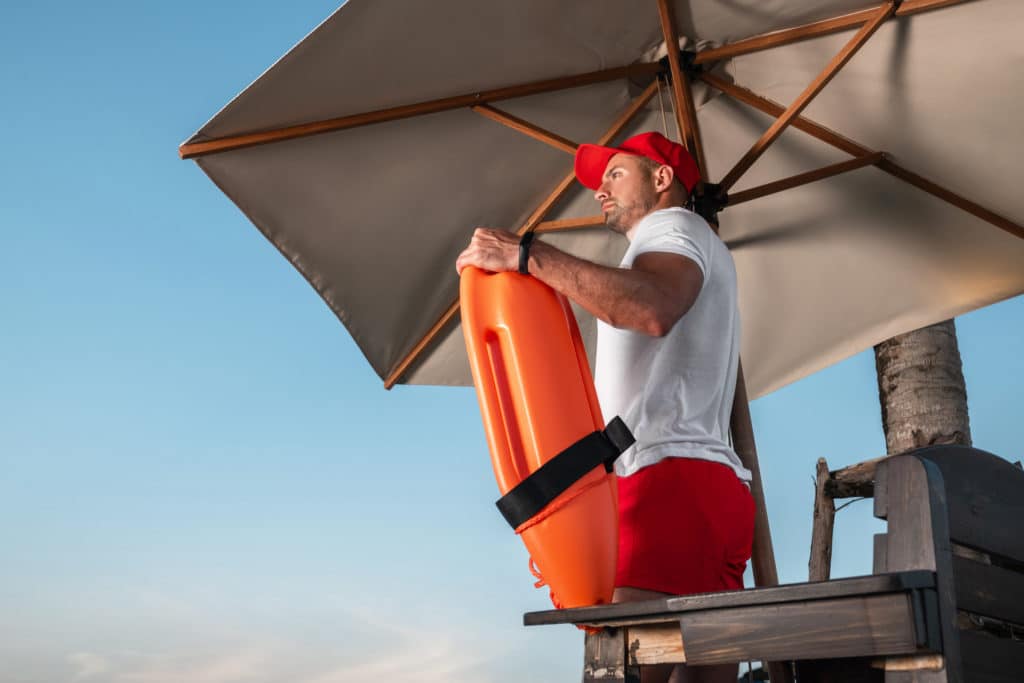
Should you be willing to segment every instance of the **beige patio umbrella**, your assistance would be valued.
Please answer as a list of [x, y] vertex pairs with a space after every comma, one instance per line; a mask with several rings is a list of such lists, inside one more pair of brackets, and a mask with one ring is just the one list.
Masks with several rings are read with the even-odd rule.
[[[469, 384], [470, 377], [458, 323], [456, 257], [477, 225], [546, 231], [544, 238], [582, 257], [615, 264], [625, 245], [601, 227], [595, 201], [571, 176], [572, 149], [579, 142], [614, 141], [641, 130], [677, 130], [700, 158], [714, 197], [728, 192], [719, 232], [732, 249], [738, 267], [743, 330], [742, 357], [750, 396], [761, 395], [899, 334], [1024, 292], [1024, 195], [1021, 191], [1024, 89], [1024, 4], [1018, 0], [906, 0], [900, 4], [875, 0], [675, 0], [552, 2], [350, 0], [180, 146], [314, 286], [344, 324], [385, 384]], [[658, 62], [680, 40], [696, 54]], [[592, 321], [581, 313], [581, 327], [591, 340]]]
[[[374, 369], [389, 384], [470, 384], [456, 316], [457, 278], [452, 265], [475, 225], [560, 230], [547, 238], [574, 253], [614, 263], [624, 246], [600, 227], [590, 193], [567, 179], [573, 144], [654, 129], [676, 134], [670, 84], [654, 78], [666, 68], [649, 59], [664, 39], [657, 2], [502, 3], [444, 0], [427, 3], [350, 0], [181, 146], [310, 282], [351, 332]], [[747, 384], [752, 396], [764, 394], [892, 336], [1014, 295], [1024, 290], [1024, 203], [1020, 191], [1024, 96], [1024, 4], [1016, 0], [907, 0], [897, 10], [865, 0], [674, 2], [677, 32], [702, 48], [695, 58], [704, 73], [691, 73], [708, 178], [729, 180], [730, 203], [720, 216], [722, 237], [731, 245], [739, 270]], [[734, 166], [753, 147], [760, 152], [773, 117], [796, 99], [845, 47], [852, 59], [788, 126], [755, 164]], [[824, 167], [834, 177], [784, 191], [768, 183]]]

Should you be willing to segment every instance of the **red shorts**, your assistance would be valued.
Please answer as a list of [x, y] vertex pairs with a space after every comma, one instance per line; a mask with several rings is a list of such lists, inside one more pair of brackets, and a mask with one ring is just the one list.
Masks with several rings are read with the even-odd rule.
[[752, 552], [754, 505], [749, 489], [728, 466], [710, 461], [686, 458], [669, 457], [630, 476], [618, 478], [619, 518], [620, 523], [616, 587], [632, 587], [678, 595], [743, 589], [743, 572]]

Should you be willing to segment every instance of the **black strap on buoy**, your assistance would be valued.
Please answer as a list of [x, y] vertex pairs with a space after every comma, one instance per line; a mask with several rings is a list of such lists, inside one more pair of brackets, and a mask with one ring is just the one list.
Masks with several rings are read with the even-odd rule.
[[607, 472], [611, 472], [616, 458], [635, 442], [635, 438], [620, 418], [616, 417], [601, 431], [593, 431], [550, 459], [496, 502], [497, 508], [514, 530], [527, 521], [594, 468], [602, 464]]

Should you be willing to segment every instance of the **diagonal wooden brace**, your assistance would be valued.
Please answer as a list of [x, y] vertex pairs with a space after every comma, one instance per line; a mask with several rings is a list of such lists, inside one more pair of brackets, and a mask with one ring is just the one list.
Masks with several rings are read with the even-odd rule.
[[[890, 159], [884, 158], [875, 164], [881, 170], [1015, 236], [1024, 239], [1024, 227], [981, 205], [901, 166]], [[793, 127], [856, 157], [866, 157], [877, 152], [805, 117], [799, 116], [792, 121]], [[770, 115], [777, 116], [785, 110], [782, 105], [749, 90], [731, 83], [710, 73], [702, 73], [701, 80], [733, 98]]]
[[779, 117], [775, 122], [725, 176], [720, 183], [722, 192], [727, 192], [810, 103], [888, 18], [895, 12], [896, 6], [895, 2], [890, 2], [879, 9], [873, 18], [860, 29], [815, 79]]
[[[452, 303], [427, 332], [395, 366], [385, 379], [384, 385], [386, 389], [391, 389], [425, 350], [449, 324], [459, 309], [459, 300], [457, 296]], [[629, 123], [657, 92], [657, 81], [650, 84], [626, 109], [600, 138], [597, 144], [605, 145], [612, 141]], [[537, 227], [545, 216], [572, 186], [575, 181], [574, 172], [569, 172], [559, 183], [544, 201], [540, 203], [525, 223], [516, 232], [520, 235]]]

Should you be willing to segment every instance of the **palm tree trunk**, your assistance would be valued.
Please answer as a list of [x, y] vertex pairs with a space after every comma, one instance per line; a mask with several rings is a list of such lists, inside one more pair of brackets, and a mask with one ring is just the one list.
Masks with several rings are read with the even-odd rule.
[[954, 321], [949, 320], [886, 340], [875, 347], [876, 364], [883, 424], [888, 454], [894, 455], [927, 445], [950, 444], [971, 445], [967, 398]]

